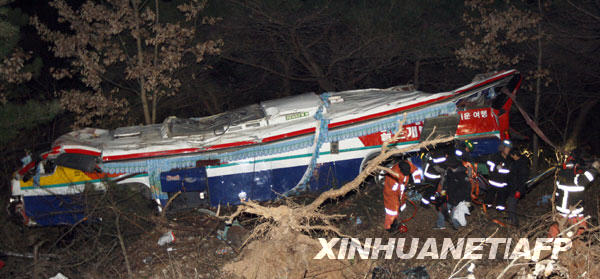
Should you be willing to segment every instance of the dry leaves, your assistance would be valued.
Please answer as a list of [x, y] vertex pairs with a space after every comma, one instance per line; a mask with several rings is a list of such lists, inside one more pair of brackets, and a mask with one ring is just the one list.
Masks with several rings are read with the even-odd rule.
[[[156, 117], [156, 104], [161, 98], [177, 94], [182, 82], [173, 74], [194, 63], [203, 62], [205, 55], [218, 55], [223, 42], [219, 40], [202, 40], [196, 32], [197, 28], [194, 24], [215, 24], [219, 19], [202, 17], [201, 13], [206, 6], [206, 1], [193, 0], [178, 7], [183, 20], [175, 22], [161, 22], [153, 5], [142, 6], [139, 14], [135, 8], [141, 4], [136, 0], [111, 0], [100, 2], [88, 1], [76, 10], [64, 0], [55, 0], [49, 4], [58, 11], [59, 17], [58, 21], [67, 25], [71, 29], [67, 32], [53, 30], [34, 16], [31, 22], [45, 41], [51, 42], [51, 50], [57, 57], [69, 59], [70, 63], [63, 69], [52, 69], [54, 78], [77, 77], [88, 88], [77, 90], [69, 90], [61, 92], [61, 103], [66, 109], [75, 113], [78, 117], [75, 126], [81, 126], [95, 124], [100, 120], [116, 117], [123, 118], [130, 107], [127, 103], [136, 99], [131, 96], [137, 96], [142, 104], [146, 123], [153, 122]], [[188, 55], [194, 56], [189, 60]]]
[[499, 1], [489, 0], [465, 0], [466, 11], [463, 16], [463, 20], [468, 26], [468, 31], [460, 33], [465, 39], [463, 47], [456, 52], [462, 65], [474, 69], [495, 70], [505, 67], [512, 67], [524, 59], [523, 53], [509, 49], [521, 43], [534, 42], [543, 35], [537, 29], [541, 19], [540, 15], [516, 7], [513, 2], [506, 0]]

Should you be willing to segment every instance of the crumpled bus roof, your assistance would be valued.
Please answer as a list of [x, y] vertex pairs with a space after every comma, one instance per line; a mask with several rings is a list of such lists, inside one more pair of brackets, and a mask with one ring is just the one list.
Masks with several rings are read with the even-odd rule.
[[455, 90], [441, 93], [427, 93], [404, 87], [394, 87], [386, 89], [364, 89], [318, 94], [308, 93], [264, 102], [206, 117], [185, 119], [170, 117], [160, 124], [124, 127], [109, 131], [104, 129], [86, 128], [63, 135], [55, 141], [52, 153], [80, 153], [100, 156], [104, 162], [213, 151], [232, 148], [242, 148], [249, 145], [264, 144], [314, 132], [319, 122], [314, 118], [318, 115], [329, 120], [329, 129], [355, 124], [407, 111], [445, 102], [465, 92], [475, 89], [480, 89], [506, 79], [517, 73], [514, 69], [498, 73], [485, 79], [473, 82]]

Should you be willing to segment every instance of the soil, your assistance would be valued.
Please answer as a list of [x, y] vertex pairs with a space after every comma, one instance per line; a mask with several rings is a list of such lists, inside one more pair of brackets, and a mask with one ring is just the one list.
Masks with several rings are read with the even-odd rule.
[[[204, 225], [206, 236], [191, 236], [186, 239], [172, 244], [176, 251], [169, 253], [163, 248], [157, 248], [154, 241], [148, 243], [149, 252], [139, 254], [136, 267], [140, 275], [145, 275], [149, 278], [164, 278], [163, 274], [173, 274], [177, 268], [171, 268], [176, 263], [186, 267], [186, 274], [200, 274], [198, 278], [228, 278], [232, 277], [255, 278], [372, 278], [374, 273], [378, 274], [374, 278], [405, 278], [403, 272], [415, 267], [423, 266], [432, 278], [448, 278], [458, 261], [454, 260], [420, 260], [416, 259], [404, 260], [392, 259], [362, 260], [358, 258], [352, 261], [325, 260], [317, 261], [309, 261], [320, 249], [316, 241], [304, 235], [299, 239], [292, 239], [298, 244], [296, 249], [283, 254], [267, 255], [263, 251], [273, 251], [272, 246], [285, 246], [277, 240], [263, 241], [252, 241], [242, 249], [248, 254], [242, 258], [235, 252], [225, 255], [217, 255], [216, 251], [230, 246], [224, 242], [215, 238], [215, 226], [222, 229], [222, 222], [204, 215], [209, 225]], [[424, 208], [418, 205], [416, 215], [404, 224], [409, 228], [405, 234], [398, 231], [388, 232], [383, 229], [384, 213], [383, 215], [381, 187], [371, 184], [359, 192], [334, 202], [330, 202], [324, 206], [325, 213], [347, 215], [336, 223], [344, 234], [362, 240], [366, 238], [406, 238], [407, 243], [411, 238], [436, 238], [440, 244], [446, 238], [478, 237], [483, 238], [490, 236], [497, 229], [496, 237], [511, 237], [524, 234], [527, 227], [517, 228], [509, 225], [506, 214], [491, 210], [486, 213], [480, 208], [475, 208], [470, 216], [466, 227], [455, 230], [449, 226], [444, 230], [433, 229], [437, 214], [434, 208]], [[527, 213], [519, 217], [522, 225], [536, 220], [541, 216], [550, 211], [550, 203], [538, 203], [541, 196], [551, 194], [552, 189], [547, 185], [536, 188], [519, 202], [519, 212]], [[499, 259], [478, 261], [475, 275], [479, 278], [494, 278], [509, 261]], [[256, 274], [258, 270], [271, 270], [268, 266], [279, 266], [286, 265], [292, 267], [287, 274], [268, 273]], [[408, 206], [398, 219], [409, 219], [414, 212], [415, 206]], [[144, 257], [153, 256], [160, 263], [149, 265], [139, 264]], [[312, 196], [296, 197], [295, 202], [311, 201]], [[252, 229], [252, 220], [245, 220], [247, 232]], [[311, 237], [333, 237], [316, 233]], [[234, 251], [239, 251], [237, 240], [235, 245], [231, 245]], [[184, 220], [172, 220], [180, 224]], [[333, 269], [337, 272], [326, 272]], [[323, 273], [317, 273], [320, 268]], [[357, 216], [360, 220], [357, 225]]]

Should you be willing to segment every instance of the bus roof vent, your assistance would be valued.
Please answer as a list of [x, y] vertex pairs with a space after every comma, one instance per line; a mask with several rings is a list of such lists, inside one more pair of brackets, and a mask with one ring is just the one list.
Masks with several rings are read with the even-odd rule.
[[123, 127], [115, 129], [113, 133], [113, 137], [116, 138], [120, 138], [139, 137], [141, 134], [141, 127], [135, 126], [131, 126], [129, 127]]

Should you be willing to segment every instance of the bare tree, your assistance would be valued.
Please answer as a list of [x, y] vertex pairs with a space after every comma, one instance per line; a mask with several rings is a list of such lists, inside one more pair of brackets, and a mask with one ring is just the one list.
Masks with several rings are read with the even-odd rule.
[[35, 16], [32, 23], [44, 40], [51, 42], [54, 56], [70, 60], [69, 65], [63, 69], [53, 69], [54, 78], [74, 77], [80, 79], [86, 85], [86, 90], [64, 90], [61, 94], [61, 102], [65, 108], [76, 113], [79, 117], [74, 125], [87, 125], [105, 117], [123, 119], [130, 108], [129, 95], [137, 96], [142, 106], [144, 122], [148, 124], [156, 122], [157, 104], [162, 98], [175, 95], [181, 86], [182, 80], [174, 77], [176, 72], [193, 64], [203, 63], [206, 55], [218, 54], [223, 41], [206, 39], [197, 32], [198, 26], [215, 24], [219, 18], [201, 16], [207, 4], [207, 0], [191, 0], [177, 7], [181, 19], [166, 21], [159, 20], [160, 1], [120, 0], [112, 0], [100, 2], [88, 1], [75, 10], [64, 0], [55, 0], [49, 4], [59, 12], [59, 22], [68, 26], [69, 32], [52, 30]]
[[[474, 69], [483, 69], [489, 71], [497, 70], [501, 68], [517, 66], [527, 60], [533, 60], [528, 55], [535, 59], [535, 69], [529, 70], [527, 80], [534, 79], [536, 85], [525, 84], [525, 88], [535, 92], [534, 114], [533, 121], [539, 123], [539, 112], [542, 86], [548, 84], [549, 71], [543, 67], [542, 53], [543, 47], [542, 41], [545, 36], [541, 27], [542, 1], [538, 0], [538, 11], [534, 12], [525, 5], [527, 3], [504, 0], [500, 1], [472, 0], [465, 2], [466, 10], [463, 18], [468, 27], [467, 31], [462, 34], [464, 38], [464, 46], [455, 52], [463, 66]], [[538, 163], [539, 138], [534, 133], [533, 140], [534, 161], [531, 168], [536, 168]], [[527, 47], [529, 43], [535, 43], [533, 54]]]
[[[283, 94], [288, 96], [293, 85], [300, 85], [308, 90], [332, 91], [371, 86], [382, 86], [382, 81], [392, 85], [413, 80], [414, 84], [420, 81], [426, 65], [441, 64], [454, 58], [453, 49], [459, 44], [457, 26], [453, 21], [460, 23], [459, 16], [446, 12], [460, 10], [449, 8], [442, 13], [439, 6], [425, 1], [406, 1], [402, 3], [395, 1], [383, 1], [348, 3], [324, 1], [317, 4], [294, 0], [274, 5], [269, 1], [253, 0], [228, 0], [234, 12], [221, 26], [229, 36], [224, 37], [227, 43], [222, 57], [237, 64], [251, 68], [255, 71], [267, 73], [270, 77], [279, 81]], [[441, 20], [433, 22], [424, 17], [435, 15]], [[463, 5], [457, 1], [448, 1], [450, 7]], [[411, 5], [410, 11], [404, 8]]]

